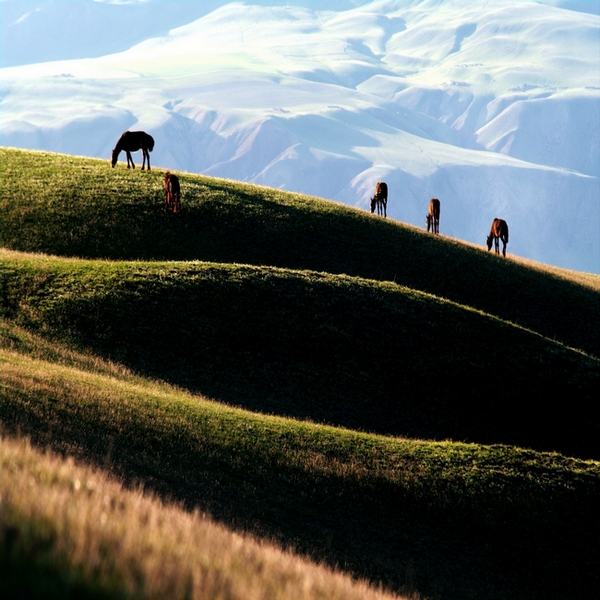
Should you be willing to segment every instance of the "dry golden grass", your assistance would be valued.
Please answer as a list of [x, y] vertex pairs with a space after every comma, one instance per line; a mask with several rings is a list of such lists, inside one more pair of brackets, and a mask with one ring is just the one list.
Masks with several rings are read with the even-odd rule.
[[99, 590], [133, 598], [164, 598], [270, 600], [344, 599], [381, 600], [399, 597], [387, 594], [264, 542], [233, 533], [198, 513], [189, 514], [175, 505], [167, 505], [140, 490], [126, 490], [100, 472], [48, 453], [42, 454], [25, 441], [0, 438], [0, 534], [12, 540], [7, 552], [28, 554], [31, 547], [45, 547], [45, 558], [67, 570], [78, 572], [87, 582], [95, 581]]

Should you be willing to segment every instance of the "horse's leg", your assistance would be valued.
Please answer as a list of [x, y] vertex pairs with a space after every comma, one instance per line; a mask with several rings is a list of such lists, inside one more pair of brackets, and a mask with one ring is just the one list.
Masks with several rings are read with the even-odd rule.
[[384, 218], [388, 217], [387, 216], [387, 200], [382, 201], [383, 207]]
[[507, 244], [504, 238], [502, 240], [503, 244], [503, 248], [502, 251], [503, 257], [506, 257], [506, 246]]
[[131, 164], [131, 168], [135, 169], [135, 165], [132, 158], [131, 154], [129, 150], [126, 150], [127, 160], [127, 168], [130, 168], [130, 162]]

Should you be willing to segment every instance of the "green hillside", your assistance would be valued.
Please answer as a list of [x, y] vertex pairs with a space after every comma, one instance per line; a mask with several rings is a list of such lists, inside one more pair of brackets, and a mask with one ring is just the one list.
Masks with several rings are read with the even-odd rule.
[[[0, 415], [6, 429], [29, 435], [37, 443], [117, 474], [127, 483], [142, 484], [160, 495], [206, 512], [235, 530], [253, 532], [373, 582], [384, 582], [387, 588], [427, 598], [514, 598], [518, 599], [585, 598], [598, 583], [600, 519], [596, 516], [600, 490], [600, 463], [505, 446], [486, 446], [447, 442], [436, 443], [377, 436], [236, 410], [137, 378], [117, 368], [44, 343], [13, 327], [4, 327], [0, 355], [0, 376], [4, 384]], [[25, 525], [20, 525], [32, 548], [52, 546], [48, 539], [60, 539], [60, 534], [47, 533], [39, 539]], [[3, 562], [0, 551], [0, 582], [13, 578], [15, 559]], [[28, 568], [45, 576], [33, 550]], [[64, 565], [55, 578], [67, 580], [69, 571]]]
[[[586, 598], [599, 584], [600, 425], [594, 410], [600, 378], [600, 278], [493, 255], [485, 250], [327, 201], [238, 183], [182, 174], [183, 210], [177, 217], [163, 212], [162, 171], [112, 169], [106, 161], [0, 148], [0, 433], [30, 437], [35, 445], [91, 465], [131, 486], [142, 485], [164, 499], [204, 511], [234, 531], [250, 532], [390, 590], [425, 599]], [[16, 498], [0, 518], [0, 597], [21, 589], [26, 571], [52, 583], [59, 599], [67, 588], [77, 597], [161, 597], [143, 582], [151, 578], [133, 557], [105, 572], [61, 551], [64, 525], [48, 517], [39, 538], [39, 520]], [[0, 484], [0, 504], [11, 496]]]
[[184, 209], [179, 219], [163, 212], [162, 170], [156, 169], [150, 173], [118, 167], [111, 169], [108, 161], [0, 148], [1, 179], [0, 246], [16, 250], [69, 256], [132, 260], [196, 260], [263, 265], [347, 274], [371, 279], [392, 281], [470, 306], [538, 332], [600, 358], [600, 328], [594, 326], [600, 313], [600, 278], [513, 260], [501, 260], [480, 248], [377, 217], [331, 202], [249, 185], [180, 173]]
[[[321, 273], [213, 263], [164, 263], [76, 261], [2, 252], [0, 268], [5, 316], [15, 322], [125, 365], [146, 376], [161, 379], [233, 405], [357, 429], [413, 437], [514, 444], [600, 459], [598, 423], [591, 417], [600, 373], [600, 362], [526, 330], [468, 308], [393, 284]], [[548, 408], [548, 398], [556, 393], [571, 400], [558, 410]]]

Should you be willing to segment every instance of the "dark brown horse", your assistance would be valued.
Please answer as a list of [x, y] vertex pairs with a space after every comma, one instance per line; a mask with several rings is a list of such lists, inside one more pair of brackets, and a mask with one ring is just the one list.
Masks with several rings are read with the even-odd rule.
[[181, 194], [180, 189], [180, 185], [178, 177], [167, 171], [165, 175], [164, 183], [165, 195], [165, 209], [170, 210], [175, 214], [179, 213], [181, 208], [180, 199]]
[[491, 229], [486, 242], [488, 251], [492, 248], [492, 241], [495, 246], [495, 250], [496, 254], [499, 254], [499, 240], [502, 240], [503, 244], [502, 254], [505, 258], [506, 254], [506, 246], [509, 240], [509, 232], [507, 223], [503, 219], [495, 218], [492, 224]]
[[436, 198], [431, 198], [429, 205], [428, 213], [426, 217], [426, 225], [428, 233], [431, 229], [433, 234], [439, 234], [440, 205], [440, 201]]
[[387, 209], [388, 187], [385, 182], [377, 182], [375, 189], [375, 194], [370, 200], [370, 205], [371, 213], [374, 213], [377, 208], [377, 214], [386, 217]]
[[116, 165], [120, 152], [125, 150], [127, 157], [127, 168], [130, 168], [130, 162], [132, 168], [135, 168], [130, 152], [135, 152], [141, 149], [143, 156], [142, 170], [143, 170], [147, 159], [148, 169], [150, 171], [150, 158], [149, 153], [154, 149], [154, 139], [148, 134], [142, 131], [126, 131], [121, 136], [112, 152], [112, 168]]

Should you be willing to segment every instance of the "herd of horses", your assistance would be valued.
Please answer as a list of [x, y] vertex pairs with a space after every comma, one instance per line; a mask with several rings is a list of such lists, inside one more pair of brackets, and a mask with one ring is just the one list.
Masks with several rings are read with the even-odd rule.
[[[506, 248], [509, 238], [509, 232], [507, 223], [504, 219], [494, 218], [491, 229], [486, 241], [488, 252], [494, 243], [496, 255], [500, 253], [499, 246], [501, 240], [503, 244], [502, 253], [505, 258], [506, 254]], [[376, 182], [375, 191], [373, 196], [370, 200], [371, 213], [377, 212], [378, 215], [387, 216], [388, 185], [384, 182]], [[426, 216], [426, 230], [435, 234], [439, 234], [440, 208], [440, 200], [436, 198], [432, 198], [429, 203], [428, 212]]]
[[[120, 152], [125, 151], [127, 158], [127, 168], [136, 168], [130, 153], [141, 150], [143, 155], [142, 170], [144, 170], [146, 163], [150, 172], [150, 153], [154, 147], [154, 138], [143, 131], [126, 131], [121, 136], [112, 152], [112, 168], [116, 165]], [[164, 180], [165, 202], [165, 209], [176, 214], [180, 212], [181, 206], [181, 190], [179, 180], [177, 176], [167, 171]], [[506, 247], [509, 238], [508, 225], [504, 219], [494, 218], [491, 229], [486, 241], [488, 252], [494, 243], [496, 254], [499, 254], [499, 241], [503, 242], [502, 255], [506, 257]], [[371, 212], [387, 218], [388, 187], [386, 182], [376, 182], [374, 195], [370, 200], [370, 208]], [[439, 234], [440, 202], [438, 198], [432, 198], [429, 203], [428, 212], [426, 216], [426, 229], [434, 234]]]

